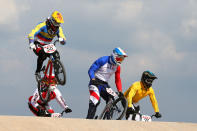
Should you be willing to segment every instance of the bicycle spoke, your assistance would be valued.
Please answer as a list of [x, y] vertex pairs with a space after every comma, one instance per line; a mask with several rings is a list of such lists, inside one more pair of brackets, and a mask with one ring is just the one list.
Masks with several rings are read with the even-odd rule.
[[59, 60], [56, 60], [54, 63], [54, 71], [59, 84], [62, 85], [64, 85], [66, 82], [66, 75], [65, 70], [62, 64]]
[[111, 110], [112, 115], [111, 113], [111, 119], [114, 120], [118, 120], [122, 119], [123, 115], [124, 116], [126, 109], [125, 104], [126, 106], [126, 101], [124, 99], [120, 99], [118, 100], [114, 103], [112, 109], [111, 107], [112, 112]]

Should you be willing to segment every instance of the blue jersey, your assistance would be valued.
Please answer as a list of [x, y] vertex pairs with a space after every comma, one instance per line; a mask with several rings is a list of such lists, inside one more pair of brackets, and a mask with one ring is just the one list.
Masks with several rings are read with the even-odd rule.
[[88, 72], [90, 79], [97, 78], [103, 81], [108, 82], [111, 76], [115, 73], [115, 81], [118, 91], [121, 91], [122, 90], [122, 86], [120, 76], [120, 67], [121, 66], [112, 64], [111, 60], [111, 56], [104, 56], [102, 57], [101, 57], [94, 62], [91, 66]]
[[110, 56], [104, 56], [100, 58], [95, 61], [90, 68], [88, 74], [89, 72], [89, 75], [90, 79], [95, 78], [97, 78], [103, 81], [107, 81], [106, 82], [110, 79], [111, 75], [115, 73], [117, 69], [117, 65], [114, 65], [110, 63]]

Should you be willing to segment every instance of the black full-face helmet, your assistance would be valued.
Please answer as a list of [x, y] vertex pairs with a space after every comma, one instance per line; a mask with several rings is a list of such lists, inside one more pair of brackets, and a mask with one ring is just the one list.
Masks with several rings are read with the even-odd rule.
[[149, 71], [144, 71], [142, 74], [141, 80], [143, 84], [146, 89], [150, 88], [152, 85], [153, 80], [158, 78], [151, 72]]

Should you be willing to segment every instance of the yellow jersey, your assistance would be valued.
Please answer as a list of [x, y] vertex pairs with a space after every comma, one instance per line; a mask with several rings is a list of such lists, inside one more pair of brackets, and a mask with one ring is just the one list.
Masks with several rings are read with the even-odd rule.
[[149, 97], [155, 112], [159, 112], [158, 104], [157, 102], [153, 88], [151, 86], [150, 88], [146, 90], [143, 85], [141, 81], [136, 81], [138, 82], [134, 82], [125, 92], [124, 95], [126, 98], [128, 102], [128, 107], [132, 107], [132, 103], [136, 103], [140, 101], [138, 100], [140, 100], [148, 95], [149, 95]]

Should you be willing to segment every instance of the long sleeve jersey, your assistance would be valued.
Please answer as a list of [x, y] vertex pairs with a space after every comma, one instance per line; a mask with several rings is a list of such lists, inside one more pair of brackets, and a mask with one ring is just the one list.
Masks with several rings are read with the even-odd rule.
[[90, 79], [97, 78], [103, 81], [108, 82], [111, 76], [115, 73], [115, 80], [116, 86], [118, 91], [122, 91], [122, 87], [120, 75], [121, 69], [121, 67], [117, 65], [111, 64], [110, 60], [110, 56], [104, 56], [100, 58], [95, 61], [91, 66], [88, 72]]
[[140, 100], [148, 95], [149, 97], [155, 112], [159, 112], [158, 104], [157, 102], [153, 88], [151, 86], [150, 88], [146, 90], [143, 85], [141, 81], [138, 81], [134, 83], [129, 87], [124, 94], [124, 95], [126, 98], [128, 102], [128, 107], [132, 107], [132, 103], [136, 103], [140, 101]]
[[43, 23], [40, 23], [35, 27], [28, 36], [29, 40], [32, 42], [36, 41], [40, 42], [40, 43], [45, 45], [46, 44], [50, 44], [50, 43], [56, 35], [58, 37], [59, 39], [59, 37], [64, 39], [65, 42], [66, 40], [66, 38], [64, 34], [63, 35], [63, 31], [61, 27], [59, 27], [59, 28], [56, 33], [57, 34], [51, 35], [49, 35], [47, 29], [46, 22], [41, 22]]
[[[56, 88], [55, 87], [54, 91], [51, 92], [49, 100], [50, 101], [54, 99], [56, 99], [56, 100], [64, 110], [66, 108], [68, 107], [65, 102], [64, 98], [62, 96], [61, 92]], [[37, 106], [41, 104], [41, 105], [43, 104], [40, 98], [38, 91], [38, 89], [36, 89], [32, 97], [31, 95], [29, 98], [29, 101], [35, 109], [36, 107], [37, 109]], [[44, 97], [46, 97], [46, 92], [45, 92], [41, 95]]]

